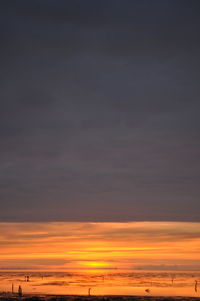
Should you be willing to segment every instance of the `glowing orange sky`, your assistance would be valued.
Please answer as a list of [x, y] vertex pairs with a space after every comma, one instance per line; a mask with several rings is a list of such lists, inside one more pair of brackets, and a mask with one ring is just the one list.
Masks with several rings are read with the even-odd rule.
[[0, 223], [0, 268], [11, 268], [58, 269], [79, 268], [93, 269], [100, 268], [142, 268], [146, 269], [155, 268], [167, 268], [194, 269], [200, 267], [200, 223], [166, 222], [141, 222], [119, 223], [63, 223]]

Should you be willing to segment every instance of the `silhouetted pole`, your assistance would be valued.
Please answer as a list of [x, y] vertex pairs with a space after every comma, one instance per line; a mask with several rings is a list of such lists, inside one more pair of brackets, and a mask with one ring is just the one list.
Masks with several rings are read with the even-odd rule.
[[22, 289], [20, 285], [19, 284], [18, 292], [18, 296], [21, 297], [22, 297]]
[[195, 292], [197, 292], [198, 288], [197, 290], [198, 285], [198, 281], [196, 279], [195, 281]]

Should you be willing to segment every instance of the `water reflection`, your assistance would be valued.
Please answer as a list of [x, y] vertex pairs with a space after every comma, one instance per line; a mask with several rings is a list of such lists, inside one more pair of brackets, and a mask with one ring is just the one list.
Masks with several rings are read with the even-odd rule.
[[4, 271], [0, 272], [0, 292], [16, 291], [20, 284], [24, 293], [60, 294], [95, 295], [130, 295], [175, 296], [200, 296], [198, 289], [198, 282], [200, 283], [200, 272], [178, 272], [138, 271], [100, 270], [91, 270], [87, 271], [81, 270], [82, 271], [59, 272], [26, 272], [6, 272]]

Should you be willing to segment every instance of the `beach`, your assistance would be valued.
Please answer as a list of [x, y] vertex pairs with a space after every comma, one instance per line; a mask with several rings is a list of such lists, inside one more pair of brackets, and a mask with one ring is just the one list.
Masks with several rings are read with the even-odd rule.
[[98, 296], [98, 299], [103, 298], [99, 296], [106, 296], [108, 299], [114, 296], [124, 296], [122, 300], [129, 300], [129, 296], [140, 296], [138, 300], [143, 300], [140, 298], [147, 298], [147, 300], [156, 300], [157, 296], [162, 297], [164, 301], [166, 297], [177, 298], [177, 297], [188, 298], [193, 298], [200, 297], [200, 293], [198, 285], [200, 278], [200, 272], [191, 272], [145, 271], [132, 271], [114, 270], [82, 271], [55, 272], [29, 271], [9, 271], [2, 271], [0, 274], [0, 294], [1, 298], [11, 298], [12, 300], [18, 297], [19, 288], [21, 288], [23, 298], [39, 297], [46, 300], [54, 296], [59, 296], [59, 301], [63, 298], [69, 299], [69, 295], [74, 301], [79, 295], [81, 299], [88, 297]]
[[200, 298], [198, 297], [183, 297], [175, 296], [177, 297], [167, 296], [163, 297], [159, 296], [124, 296], [120, 295], [98, 296], [93, 296], [71, 295], [43, 295], [25, 294], [25, 295], [21, 297], [8, 295], [0, 295], [0, 300], [3, 301], [16, 301], [20, 300], [27, 301], [96, 301], [94, 300], [101, 301], [195, 301], [200, 300]]

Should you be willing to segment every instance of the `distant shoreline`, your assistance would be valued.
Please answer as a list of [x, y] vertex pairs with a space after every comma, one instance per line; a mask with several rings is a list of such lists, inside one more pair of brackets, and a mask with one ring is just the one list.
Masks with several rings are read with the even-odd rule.
[[96, 301], [94, 300], [101, 301], [154, 301], [195, 301], [200, 300], [200, 298], [199, 297], [195, 297], [165, 296], [141, 296], [109, 295], [102, 296], [98, 295], [97, 296], [93, 295], [91, 296], [79, 295], [62, 295], [42, 294], [25, 294], [21, 297], [15, 296], [0, 295], [0, 300], [3, 301], [21, 301], [19, 300], [28, 301]]

